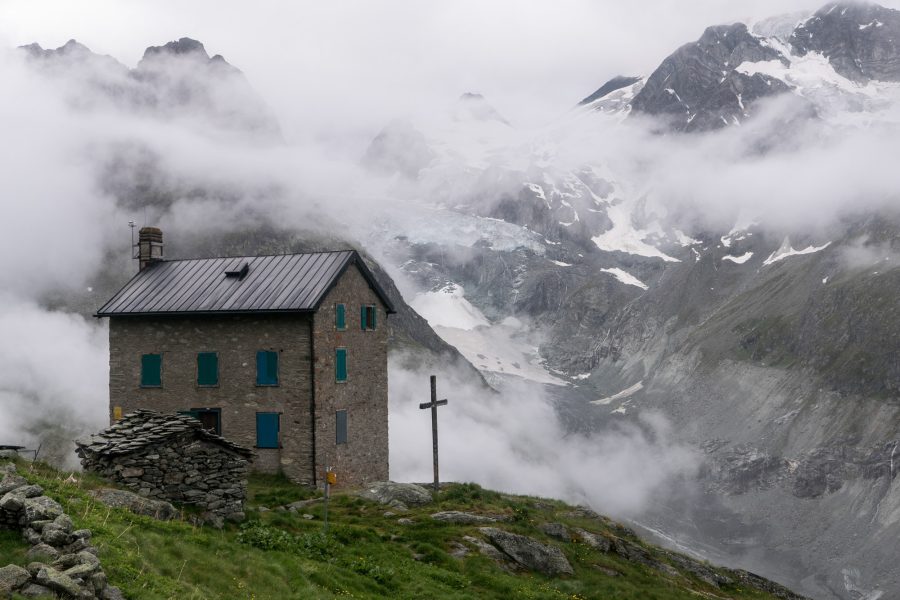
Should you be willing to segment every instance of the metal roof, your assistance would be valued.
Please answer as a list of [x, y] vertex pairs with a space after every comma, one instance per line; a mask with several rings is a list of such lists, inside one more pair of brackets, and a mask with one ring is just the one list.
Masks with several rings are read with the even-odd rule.
[[349, 265], [356, 264], [369, 284], [385, 305], [389, 314], [394, 312], [393, 306], [355, 250], [336, 252], [160, 261], [153, 263], [138, 273], [95, 314], [99, 317], [141, 315], [227, 314], [253, 312], [309, 312], [317, 310], [320, 303]]

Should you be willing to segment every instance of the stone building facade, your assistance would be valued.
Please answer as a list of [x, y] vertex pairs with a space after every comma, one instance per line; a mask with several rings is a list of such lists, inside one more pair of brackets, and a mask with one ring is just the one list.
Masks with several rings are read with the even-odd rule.
[[230, 441], [254, 449], [254, 470], [283, 473], [298, 483], [320, 485], [328, 466], [336, 472], [339, 485], [358, 486], [388, 477], [388, 444], [387, 317], [394, 309], [357, 252], [345, 252], [180, 261], [149, 259], [139, 273], [96, 314], [110, 319], [110, 415], [112, 421], [137, 409], [189, 413]]

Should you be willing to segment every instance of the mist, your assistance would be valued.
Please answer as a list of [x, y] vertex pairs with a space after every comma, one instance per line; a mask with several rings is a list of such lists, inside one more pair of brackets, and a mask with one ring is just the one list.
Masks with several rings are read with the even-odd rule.
[[437, 375], [437, 397], [449, 399], [448, 405], [438, 409], [441, 481], [476, 482], [491, 489], [561, 499], [588, 506], [623, 519], [640, 514], [655, 495], [664, 491], [672, 482], [693, 478], [700, 464], [700, 457], [687, 447], [673, 442], [667, 422], [660, 414], [644, 412], [637, 423], [613, 422], [608, 429], [589, 434], [570, 434], [539, 385], [514, 378], [501, 386], [499, 395], [460, 371], [447, 367], [410, 369], [411, 357], [394, 353], [390, 358], [390, 467], [392, 480], [424, 482], [432, 481], [430, 411], [419, 409], [419, 403], [430, 400], [429, 372]]
[[[893, 97], [877, 114], [877, 122], [830, 125], [817, 120], [797, 125], [775, 147], [760, 152], [759, 143], [792, 116], [793, 106], [777, 100], [765, 104], [752, 124], [703, 136], [661, 136], [658, 123], [573, 113], [572, 106], [615, 74], [646, 73], [678, 45], [696, 38], [708, 24], [742, 17], [728, 3], [707, 1], [689, 7], [659, 0], [640, 11], [577, 1], [544, 9], [502, 3], [485, 9], [464, 2], [435, 11], [399, 2], [382, 14], [357, 3], [354, 20], [346, 21], [346, 9], [311, 7], [278, 19], [281, 8], [264, 2], [239, 33], [224, 26], [235, 10], [202, 3], [185, 12], [148, 4], [102, 3], [92, 12], [125, 24], [116, 29], [57, 3], [60, 13], [74, 18], [46, 21], [46, 13], [13, 1], [0, 10], [7, 45], [39, 41], [53, 47], [72, 37], [134, 65], [145, 46], [192, 34], [242, 69], [282, 128], [282, 139], [268, 140], [227, 127], [214, 111], [233, 111], [234, 86], [209, 80], [211, 105], [170, 110], [124, 110], [90, 82], [118, 80], [114, 64], [57, 79], [34, 72], [17, 51], [0, 52], [0, 74], [12, 92], [0, 97], [0, 193], [5, 223], [0, 249], [10, 259], [0, 275], [3, 308], [0, 318], [0, 443], [40, 444], [50, 424], [65, 424], [68, 438], [103, 427], [108, 417], [106, 328], [83, 311], [50, 310], [52, 298], [84, 296], [97, 278], [110, 271], [124, 279], [129, 270], [127, 220], [162, 226], [169, 240], [236, 231], [250, 223], [265, 223], [296, 231], [320, 230], [384, 259], [391, 236], [419, 234], [428, 218], [466, 202], [486, 215], [501, 196], [517, 194], [523, 179], [495, 177], [491, 168], [507, 160], [523, 172], [541, 167], [562, 173], [588, 165], [603, 165], [618, 186], [618, 203], [649, 199], [675, 222], [729, 230], [738, 215], [765, 216], [767, 228], [811, 233], [855, 211], [895, 209], [900, 176], [894, 164], [900, 145], [894, 124], [900, 122]], [[588, 436], [569, 434], [536, 383], [507, 384], [494, 395], [455, 372], [437, 373], [452, 404], [441, 412], [444, 479], [475, 481], [502, 490], [566, 498], [621, 516], [633, 515], [672, 481], [693, 475], [698, 460], [673, 441], [659, 414]], [[391, 366], [391, 462], [395, 479], [430, 480], [430, 428], [417, 402], [426, 400], [429, 371], [404, 369], [405, 359], [393, 356]], [[371, 138], [396, 117], [407, 118], [439, 152], [451, 139], [450, 159], [411, 177], [373, 172], [361, 164]], [[514, 127], [453, 119], [454, 100], [465, 91], [480, 91]], [[436, 225], [448, 245], [461, 243], [459, 232], [482, 234], [468, 221], [452, 228], [447, 220]], [[512, 246], [535, 235], [510, 223], [492, 231]], [[387, 266], [409, 301], [421, 290], [399, 269]], [[763, 16], [790, 8], [774, 1], [758, 7]], [[287, 30], [292, 18], [303, 23], [300, 31]], [[147, 26], [134, 36], [136, 20]]]

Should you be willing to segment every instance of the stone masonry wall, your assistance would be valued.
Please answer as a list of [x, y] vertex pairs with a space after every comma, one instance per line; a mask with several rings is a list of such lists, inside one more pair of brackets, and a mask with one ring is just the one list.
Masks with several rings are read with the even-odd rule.
[[99, 454], [79, 449], [84, 469], [96, 473], [144, 497], [194, 505], [209, 513], [208, 520], [214, 521], [213, 515], [238, 522], [244, 519], [243, 504], [246, 494], [246, 475], [249, 465], [248, 459], [214, 443], [194, 438], [192, 434], [186, 433], [128, 454], [116, 455]]
[[[284, 315], [256, 315], [239, 316], [155, 317], [115, 317], [110, 319], [110, 418], [115, 407], [121, 407], [124, 415], [142, 407], [166, 413], [198, 408], [221, 408], [221, 435], [237, 444], [254, 449], [256, 456], [253, 468], [270, 472], [282, 470], [294, 481], [310, 484], [314, 482], [311, 401], [310, 334], [310, 317], [304, 314]], [[281, 412], [280, 432], [282, 449], [256, 449], [256, 412]], [[256, 353], [260, 350], [278, 351], [279, 355], [279, 385], [270, 387], [256, 385]], [[162, 388], [140, 388], [141, 354], [162, 353]], [[197, 384], [197, 352], [218, 352], [219, 381], [216, 387], [202, 387]]]
[[[388, 480], [388, 393], [387, 366], [388, 320], [385, 308], [358, 269], [351, 266], [326, 297], [314, 317], [313, 326], [316, 405], [315, 426], [317, 481], [322, 482], [326, 462], [336, 470], [339, 486], [361, 486], [374, 481]], [[377, 308], [376, 329], [363, 331], [360, 326], [360, 307], [364, 304], [374, 304]], [[348, 377], [345, 383], [336, 383], [335, 364], [335, 350], [340, 347], [346, 348]], [[336, 410], [348, 410], [348, 439], [346, 444], [336, 445]], [[346, 331], [337, 331], [335, 325], [335, 306], [338, 302], [346, 305]]]
[[20, 530], [30, 547], [27, 556], [30, 561], [27, 568], [11, 565], [0, 568], [0, 598], [8, 598], [13, 592], [25, 597], [77, 598], [87, 600], [124, 600], [117, 587], [108, 586], [107, 578], [97, 556], [99, 550], [91, 544], [92, 532], [86, 529], [76, 530], [73, 522], [59, 503], [44, 494], [40, 486], [31, 484], [17, 473], [15, 464], [0, 464], [0, 528]]

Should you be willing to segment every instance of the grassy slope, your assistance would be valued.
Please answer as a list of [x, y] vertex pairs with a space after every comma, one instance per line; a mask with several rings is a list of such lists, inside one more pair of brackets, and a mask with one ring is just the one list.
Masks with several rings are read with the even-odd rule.
[[[61, 473], [45, 466], [19, 463], [19, 472], [62, 503], [78, 528], [90, 528], [109, 579], [131, 599], [212, 599], [369, 598], [380, 597], [420, 599], [590, 599], [771, 598], [765, 593], [747, 589], [716, 589], [688, 575], [674, 577], [577, 543], [550, 542], [562, 548], [576, 570], [573, 577], [550, 578], [527, 572], [509, 573], [475, 551], [461, 560], [448, 555], [449, 545], [467, 535], [478, 535], [476, 527], [437, 523], [427, 516], [438, 509], [507, 514], [512, 520], [499, 526], [549, 542], [536, 525], [551, 520], [631, 539], [630, 532], [610, 521], [566, 516], [572, 509], [561, 502], [498, 494], [470, 484], [452, 486], [433, 504], [403, 515], [385, 517], [385, 507], [352, 496], [336, 495], [330, 505], [330, 536], [322, 536], [321, 503], [303, 510], [316, 518], [308, 520], [299, 513], [255, 510], [261, 506], [276, 507], [315, 494], [277, 477], [255, 476], [250, 480], [249, 520], [243, 527], [228, 525], [223, 531], [195, 527], [181, 521], [164, 523], [100, 505], [85, 492], [105, 484], [90, 475]], [[25, 564], [25, 545], [17, 533], [0, 531], [0, 564]], [[398, 516], [414, 519], [412, 526], [397, 523]], [[653, 555], [664, 556], [647, 545]]]

